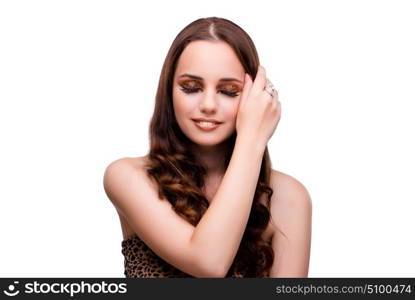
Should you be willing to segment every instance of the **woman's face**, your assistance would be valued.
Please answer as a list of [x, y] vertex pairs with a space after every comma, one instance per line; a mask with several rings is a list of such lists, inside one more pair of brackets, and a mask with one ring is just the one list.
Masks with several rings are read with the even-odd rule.
[[[245, 70], [231, 47], [224, 42], [202, 41], [193, 41], [186, 46], [179, 59], [173, 80], [173, 105], [176, 119], [180, 128], [187, 137], [195, 143], [202, 146], [214, 146], [223, 142], [234, 132], [238, 107], [244, 82]], [[194, 119], [211, 119], [221, 123], [213, 126], [209, 123], [198, 122]]]

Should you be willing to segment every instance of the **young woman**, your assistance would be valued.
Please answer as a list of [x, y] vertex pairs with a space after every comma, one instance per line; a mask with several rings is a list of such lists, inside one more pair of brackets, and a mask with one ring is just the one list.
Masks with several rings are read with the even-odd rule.
[[311, 242], [311, 199], [306, 189], [299, 181], [288, 175], [272, 169], [267, 144], [280, 121], [281, 108], [277, 93], [268, 79], [264, 68], [260, 65], [255, 45], [245, 31], [229, 20], [212, 17], [197, 20], [185, 27], [175, 39], [168, 53], [161, 71], [154, 112], [150, 126], [150, 150], [146, 156], [121, 158], [111, 163], [104, 173], [104, 186], [106, 193], [118, 212], [123, 233], [122, 252], [125, 257], [125, 277], [307, 277]]

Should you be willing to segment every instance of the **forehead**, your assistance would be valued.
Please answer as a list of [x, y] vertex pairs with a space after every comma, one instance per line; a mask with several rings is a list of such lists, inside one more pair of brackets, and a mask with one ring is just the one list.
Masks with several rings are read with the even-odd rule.
[[178, 61], [175, 76], [179, 76], [184, 73], [189, 73], [203, 77], [206, 80], [216, 80], [223, 77], [235, 77], [243, 81], [245, 70], [231, 47], [226, 42], [206, 41], [195, 41], [190, 43], [189, 43], [182, 53]]

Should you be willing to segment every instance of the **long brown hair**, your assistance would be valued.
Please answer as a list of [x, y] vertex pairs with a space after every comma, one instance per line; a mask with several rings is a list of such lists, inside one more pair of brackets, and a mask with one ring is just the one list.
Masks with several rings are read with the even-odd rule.
[[[152, 117], [149, 130], [150, 148], [148, 156], [147, 174], [157, 182], [159, 199], [165, 198], [171, 203], [176, 213], [193, 225], [196, 226], [209, 205], [203, 191], [206, 169], [196, 159], [189, 146], [191, 142], [181, 131], [175, 118], [172, 101], [173, 78], [180, 55], [189, 43], [196, 40], [223, 41], [232, 47], [245, 70], [254, 81], [259, 63], [258, 55], [254, 44], [246, 32], [236, 24], [226, 19], [215, 17], [197, 19], [185, 27], [177, 36], [170, 47], [161, 71], [156, 97], [154, 113]], [[271, 161], [266, 147], [263, 157], [258, 181], [248, 222], [239, 248], [234, 261], [226, 276], [236, 271], [246, 277], [268, 277], [274, 258], [274, 253], [272, 248], [261, 236], [270, 221], [270, 202], [273, 191], [270, 185]], [[236, 138], [236, 131], [227, 139], [225, 158], [223, 162], [226, 169], [230, 161]], [[266, 207], [259, 202], [265, 193]]]

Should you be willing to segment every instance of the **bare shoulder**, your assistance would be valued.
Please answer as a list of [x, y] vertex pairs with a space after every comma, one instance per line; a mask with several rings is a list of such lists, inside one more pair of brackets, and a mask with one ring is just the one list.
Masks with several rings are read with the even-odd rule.
[[126, 157], [120, 158], [109, 163], [110, 164], [106, 167], [104, 175], [104, 179], [108, 177], [111, 173], [132, 172], [140, 172], [144, 171], [144, 167], [146, 162], [146, 157], [144, 156], [142, 157]]
[[145, 164], [146, 160], [146, 156], [141, 156], [143, 157], [125, 157], [117, 159], [109, 163], [106, 170], [114, 168], [125, 167], [134, 168], [132, 169], [142, 170]]
[[144, 173], [145, 167], [146, 157], [124, 157], [113, 161], [106, 167], [103, 180], [104, 188], [111, 201], [113, 202], [117, 200], [117, 196], [116, 198], [115, 195], [118, 191], [117, 190], [125, 184], [131, 181], [139, 175], [143, 180], [145, 172]]
[[272, 170], [270, 184], [274, 192], [271, 199], [271, 215], [273, 220], [277, 225], [279, 229], [291, 226], [290, 222], [296, 222], [299, 218], [305, 218], [311, 216], [312, 206], [312, 202], [311, 197], [306, 187], [297, 179], [287, 174], [276, 170]]
[[272, 241], [272, 246], [276, 257], [270, 271], [270, 277], [308, 277], [308, 270], [311, 244], [312, 212], [312, 207], [311, 198], [305, 186], [297, 179], [287, 174], [278, 171], [272, 170], [271, 181], [271, 185], [275, 194], [272, 195], [270, 212], [272, 217], [271, 221], [274, 226], [274, 233]]
[[311, 198], [308, 191], [304, 185], [298, 180], [292, 176], [282, 172], [272, 169], [270, 184], [274, 191], [274, 202], [289, 202], [284, 204], [297, 205], [311, 205]]

